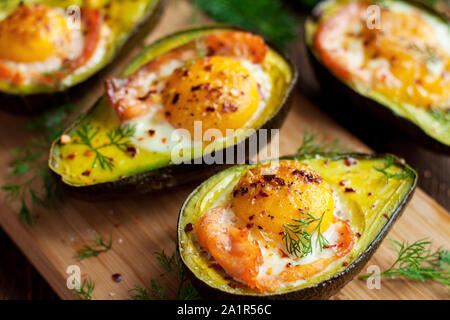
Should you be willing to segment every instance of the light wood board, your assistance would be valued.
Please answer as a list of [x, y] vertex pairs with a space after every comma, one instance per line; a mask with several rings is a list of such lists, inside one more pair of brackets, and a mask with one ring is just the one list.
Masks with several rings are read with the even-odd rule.
[[[73, 293], [66, 286], [66, 270], [69, 265], [80, 265], [81, 272], [95, 281], [94, 299], [130, 299], [130, 290], [137, 285], [148, 287], [151, 279], [160, 279], [161, 270], [153, 253], [162, 249], [169, 253], [173, 253], [176, 234], [176, 226], [179, 209], [187, 196], [196, 185], [192, 184], [157, 193], [110, 202], [85, 202], [67, 197], [62, 206], [54, 211], [36, 208], [39, 217], [35, 225], [30, 227], [17, 219], [19, 204], [6, 200], [4, 192], [0, 193], [0, 224], [62, 299], [74, 299]], [[297, 93], [290, 113], [280, 132], [280, 149], [282, 155], [293, 153], [299, 147], [305, 127], [324, 134], [330, 140], [337, 138], [349, 149], [371, 152], [368, 148], [323, 113], [318, 107], [313, 105]], [[425, 193], [418, 189], [404, 214], [391, 231], [387, 238], [413, 241], [426, 237], [432, 239], [435, 244], [447, 246], [450, 242], [450, 215]], [[365, 281], [355, 279], [333, 298], [338, 299], [450, 299], [448, 288], [432, 282], [423, 283], [398, 279], [384, 279], [381, 283], [381, 289], [368, 289]], [[9, 150], [25, 141], [30, 133], [20, 129], [26, 124], [27, 119], [2, 113], [0, 117], [0, 185], [4, 184], [11, 160]], [[147, 43], [186, 26], [191, 22], [192, 12], [190, 5], [183, 1], [170, 1], [160, 23], [146, 41]], [[112, 232], [113, 245], [111, 250], [96, 257], [80, 261], [74, 258], [76, 251], [86, 244], [93, 244], [96, 233], [106, 237]], [[389, 242], [385, 241], [368, 264], [388, 268], [396, 255], [391, 251]], [[101, 93], [102, 87], [100, 82], [88, 96], [77, 101], [77, 106], [88, 107]], [[168, 296], [173, 293], [177, 285], [175, 278], [161, 278], [168, 288]], [[119, 272], [124, 279], [119, 283], [113, 282], [111, 275]], [[116, 66], [112, 73], [117, 73], [126, 60]]]

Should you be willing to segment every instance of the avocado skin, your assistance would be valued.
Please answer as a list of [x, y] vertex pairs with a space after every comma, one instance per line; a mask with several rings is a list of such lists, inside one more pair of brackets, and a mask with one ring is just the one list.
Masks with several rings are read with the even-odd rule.
[[84, 81], [72, 87], [67, 88], [63, 91], [59, 91], [50, 93], [32, 94], [11, 94], [0, 90], [0, 111], [4, 111], [15, 114], [24, 115], [35, 115], [41, 113], [46, 110], [60, 106], [64, 104], [71, 103], [72, 99], [83, 95], [93, 88], [91, 87], [103, 79], [114, 65], [114, 62], [121, 60], [137, 45], [144, 39], [155, 26], [159, 20], [163, 12], [167, 0], [159, 0], [153, 10], [141, 23], [136, 25], [134, 29], [130, 34], [127, 40], [121, 47], [117, 48], [115, 56], [100, 70]]
[[[371, 115], [379, 121], [381, 128], [383, 124], [387, 124], [386, 130], [395, 130], [400, 133], [405, 133], [413, 139], [417, 143], [435, 152], [446, 154], [450, 154], [450, 146], [444, 144], [428, 135], [418, 126], [409, 120], [396, 114], [386, 106], [374, 100], [364, 96], [355, 91], [344, 83], [337, 77], [313, 54], [312, 49], [308, 43], [306, 43], [307, 52], [314, 71], [322, 87], [329, 92], [340, 101], [348, 102], [350, 108], [339, 109], [350, 117], [361, 119], [369, 119], [373, 121], [367, 114]], [[442, 18], [444, 14], [438, 13], [435, 9], [419, 0], [410, 0], [408, 1]], [[317, 21], [314, 10], [305, 18], [305, 24], [307, 20]], [[304, 23], [303, 28], [303, 36], [306, 40], [306, 27]]]
[[[65, 192], [78, 198], [89, 201], [94, 201], [100, 199], [111, 199], [124, 196], [124, 195], [143, 194], [169, 188], [188, 183], [205, 179], [211, 176], [225, 168], [231, 166], [224, 164], [216, 164], [208, 165], [203, 163], [201, 164], [187, 164], [171, 165], [153, 170], [133, 175], [119, 180], [87, 186], [72, 186], [65, 183], [61, 180], [61, 176], [52, 170], [52, 176]], [[289, 64], [293, 76], [284, 101], [282, 101], [278, 110], [264, 125], [257, 129], [255, 134], [248, 137], [237, 145], [217, 151], [221, 153], [220, 157], [225, 156], [230, 148], [235, 148], [239, 145], [245, 144], [246, 157], [245, 159], [246, 163], [255, 154], [250, 154], [249, 141], [251, 137], [258, 133], [260, 129], [271, 129], [280, 128], [286, 117], [292, 104], [293, 97], [292, 92], [296, 85], [298, 76], [297, 69], [294, 62], [282, 52], [268, 42], [267, 44], [276, 52]], [[201, 31], [207, 29], [217, 29], [244, 30], [238, 27], [227, 25], [220, 25], [216, 26], [198, 27], [186, 31], [196, 30]], [[158, 43], [178, 35], [183, 35], [185, 31], [182, 30], [158, 40]], [[101, 97], [88, 112], [92, 112], [101, 99]], [[258, 142], [258, 151], [262, 149], [265, 144], [260, 144], [257, 136]], [[268, 134], [268, 142], [270, 142], [272, 135]], [[78, 124], [76, 121], [68, 130]], [[56, 140], [54, 144], [59, 143]]]
[[[136, 194], [143, 194], [155, 191], [166, 189], [191, 182], [200, 181], [209, 177], [230, 166], [225, 164], [214, 164], [210, 165], [204, 163], [200, 164], [188, 164], [171, 165], [153, 170], [137, 174], [115, 181], [87, 186], [76, 187], [63, 183], [60, 176], [53, 171], [53, 176], [66, 193], [82, 199], [94, 201], [99, 199], [111, 199], [120, 196]], [[247, 137], [244, 141], [237, 145], [218, 151], [221, 158], [225, 156], [228, 150], [236, 148], [239, 150], [238, 145], [245, 144], [246, 156], [246, 163], [255, 154], [250, 154], [249, 141], [261, 129], [267, 129], [280, 128], [292, 104], [292, 96], [291, 92], [295, 85], [297, 77], [297, 74], [295, 70], [294, 78], [287, 98], [276, 114], [251, 136]], [[257, 136], [259, 149], [264, 148], [265, 144], [260, 144]], [[272, 135], [268, 134], [268, 142], [270, 142]], [[191, 161], [195, 163], [195, 159]]]
[[345, 112], [350, 117], [356, 118], [354, 114], [358, 115], [358, 119], [368, 119], [373, 120], [368, 114], [376, 118], [380, 123], [380, 127], [386, 130], [394, 130], [401, 133], [405, 133], [409, 136], [416, 142], [424, 147], [436, 152], [446, 154], [450, 154], [450, 147], [429, 136], [419, 127], [407, 119], [396, 114], [387, 107], [372, 99], [366, 97], [358, 93], [345, 84], [340, 80], [322, 64], [312, 52], [310, 47], [307, 46], [308, 55], [312, 64], [313, 68], [318, 79], [323, 88], [341, 101], [345, 101], [349, 102], [349, 108], [340, 108], [341, 112]]
[[[241, 295], [233, 294], [211, 287], [204, 282], [198, 279], [195, 275], [186, 265], [181, 254], [179, 238], [180, 223], [183, 206], [179, 215], [177, 230], [177, 250], [183, 264], [184, 269], [192, 283], [202, 298], [213, 300], [321, 300], [328, 299], [332, 296], [337, 293], [349, 282], [358, 275], [376, 251], [394, 224], [402, 214], [412, 197], [416, 187], [418, 178], [417, 172], [414, 170], [415, 178], [411, 188], [407, 196], [404, 198], [402, 203], [398, 206], [380, 232], [363, 253], [343, 271], [335, 275], [329, 279], [311, 287], [301, 289], [283, 294], [271, 295]], [[348, 153], [346, 154], [330, 154], [330, 159], [342, 159], [346, 157], [350, 157], [358, 159], [369, 159], [380, 158], [390, 156], [394, 157], [395, 163], [404, 166], [404, 162], [393, 154], [374, 154]], [[279, 160], [296, 159], [300, 160], [298, 155], [294, 155], [281, 158]], [[201, 185], [187, 197], [186, 203], [197, 191]], [[301, 157], [313, 157], [317, 154], [306, 154]]]

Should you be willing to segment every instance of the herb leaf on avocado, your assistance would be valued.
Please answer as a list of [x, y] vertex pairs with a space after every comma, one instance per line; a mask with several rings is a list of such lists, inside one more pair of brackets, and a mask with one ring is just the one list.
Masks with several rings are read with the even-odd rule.
[[[163, 250], [160, 252], [155, 252], [154, 254], [159, 263], [161, 268], [163, 271], [161, 277], [173, 274], [177, 277], [178, 282], [178, 286], [175, 299], [180, 300], [189, 300], [198, 299], [199, 295], [188, 278], [179, 254], [178, 251], [169, 256]], [[151, 279], [151, 289], [142, 288], [141, 286], [137, 286], [129, 291], [133, 293], [130, 299], [137, 300], [159, 300], [168, 299], [166, 296], [167, 287], [159, 281]]]
[[400, 170], [402, 171], [394, 172], [393, 172], [387, 169], [391, 168], [395, 163], [395, 159], [391, 156], [387, 156], [385, 160], [385, 164], [383, 168], [378, 168], [374, 167], [375, 170], [383, 174], [386, 178], [386, 179], [388, 183], [390, 178], [402, 179], [413, 178], [415, 174], [410, 169], [405, 167]]
[[[289, 254], [294, 255], [297, 257], [303, 257], [312, 253], [313, 249], [313, 235], [316, 234], [316, 238], [315, 245], [322, 250], [324, 246], [328, 246], [328, 242], [321, 232], [321, 225], [324, 214], [317, 218], [306, 212], [300, 212], [307, 216], [301, 219], [293, 219], [293, 224], [284, 224], [284, 234], [282, 239]], [[317, 224], [311, 233], [307, 231], [311, 224], [317, 222]]]
[[297, 23], [295, 17], [285, 8], [280, 0], [213, 0], [191, 0], [195, 7], [203, 11], [218, 22], [236, 25], [248, 30], [262, 34], [266, 40], [267, 40], [283, 49], [291, 42], [297, 38]]
[[112, 234], [110, 233], [108, 242], [105, 242], [102, 236], [97, 236], [96, 234], [95, 240], [95, 244], [97, 248], [94, 248], [88, 245], [84, 245], [83, 248], [77, 251], [77, 255], [76, 257], [81, 260], [81, 259], [85, 259], [91, 257], [95, 257], [102, 253], [106, 252], [110, 250], [112, 246]]
[[35, 205], [47, 208], [53, 208], [62, 200], [62, 193], [53, 179], [48, 168], [48, 150], [51, 144], [63, 131], [69, 119], [74, 117], [75, 105], [70, 104], [47, 112], [31, 121], [25, 128], [31, 132], [32, 137], [22, 145], [11, 150], [13, 157], [10, 173], [6, 178], [6, 184], [1, 186], [1, 190], [7, 193], [7, 199], [20, 202], [20, 209], [18, 213], [19, 218], [29, 225], [34, 224], [34, 216], [30, 206]]
[[402, 242], [391, 240], [393, 244], [393, 249], [398, 255], [391, 267], [384, 271], [378, 274], [371, 274], [361, 275], [359, 279], [365, 279], [376, 276], [397, 276], [406, 277], [424, 282], [428, 279], [434, 280], [450, 286], [450, 255], [449, 251], [442, 248], [441, 247], [434, 251], [432, 249], [432, 242], [427, 239], [421, 239], [410, 244], [407, 242]]
[[95, 157], [92, 164], [92, 168], [96, 167], [98, 163], [103, 170], [108, 169], [111, 171], [114, 169], [114, 164], [112, 159], [101, 152], [102, 149], [113, 146], [126, 153], [128, 148], [132, 147], [130, 139], [135, 135], [136, 125], [125, 125], [109, 130], [106, 134], [109, 141], [101, 146], [94, 146], [93, 142], [95, 137], [97, 137], [100, 131], [94, 128], [91, 124], [88, 123], [83, 125], [77, 130], [77, 134], [82, 141], [73, 143], [77, 144], [86, 145], [89, 149], [87, 150], [95, 153]]

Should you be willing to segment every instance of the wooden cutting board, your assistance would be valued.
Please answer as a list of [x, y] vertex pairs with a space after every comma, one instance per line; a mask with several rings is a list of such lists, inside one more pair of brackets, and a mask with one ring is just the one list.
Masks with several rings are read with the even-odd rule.
[[[66, 286], [66, 270], [69, 265], [79, 265], [81, 272], [95, 281], [94, 299], [130, 299], [130, 290], [138, 285], [148, 287], [151, 279], [160, 279], [168, 286], [168, 296], [173, 293], [177, 285], [175, 278], [160, 278], [161, 270], [153, 253], [163, 249], [168, 253], [173, 253], [179, 207], [196, 185], [186, 185], [174, 189], [137, 197], [128, 198], [113, 202], [85, 202], [67, 197], [59, 210], [35, 209], [39, 217], [33, 226], [24, 225], [17, 217], [19, 204], [6, 200], [4, 192], [0, 193], [0, 224], [62, 299], [74, 299], [73, 293]], [[294, 104], [280, 133], [280, 149], [282, 155], [294, 153], [300, 144], [305, 128], [319, 132], [331, 140], [338, 138], [347, 149], [370, 152], [368, 148], [328, 117], [317, 107], [297, 93], [294, 99]], [[448, 246], [450, 238], [450, 215], [432, 199], [418, 189], [404, 214], [391, 231], [387, 238], [413, 241], [426, 237], [430, 238], [436, 245]], [[432, 282], [423, 283], [398, 279], [386, 279], [381, 282], [381, 289], [368, 289], [365, 282], [357, 279], [347, 285], [334, 299], [450, 299], [448, 288]], [[4, 185], [11, 160], [9, 149], [20, 145], [29, 138], [30, 133], [19, 129], [27, 123], [27, 119], [7, 114], [0, 114], [0, 185]], [[147, 43], [190, 24], [193, 10], [187, 2], [171, 0], [160, 23], [149, 37]], [[112, 250], [95, 257], [80, 261], [73, 256], [85, 244], [93, 244], [97, 234], [107, 237], [111, 232], [113, 240]], [[389, 248], [390, 243], [386, 240], [367, 265], [378, 265], [382, 269], [389, 267], [395, 256]], [[77, 105], [87, 107], [101, 94], [102, 86], [100, 82], [88, 96], [76, 101]], [[124, 279], [119, 283], [114, 282], [111, 276], [119, 272]], [[126, 61], [122, 61], [111, 73], [117, 73]]]

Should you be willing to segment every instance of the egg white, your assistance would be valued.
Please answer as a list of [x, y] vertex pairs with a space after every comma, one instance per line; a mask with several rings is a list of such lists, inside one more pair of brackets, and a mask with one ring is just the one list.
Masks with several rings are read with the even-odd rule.
[[[286, 269], [288, 263], [294, 266], [306, 264], [310, 263], [321, 258], [329, 258], [335, 254], [331, 248], [319, 248], [316, 244], [316, 235], [313, 235], [312, 240], [313, 246], [312, 253], [304, 257], [281, 256], [280, 251], [283, 247], [274, 243], [269, 237], [264, 238], [264, 233], [261, 232], [262, 238], [257, 238], [253, 237], [250, 231], [249, 236], [250, 241], [257, 240], [263, 257], [263, 263], [260, 267], [258, 275], [259, 278], [271, 278], [276, 279], [279, 274]], [[235, 183], [230, 183], [209, 208], [220, 207], [226, 207], [222, 222], [225, 224], [231, 224], [245, 228], [245, 224], [237, 217], [230, 205], [233, 189], [238, 182], [237, 180]], [[340, 200], [340, 196], [333, 192], [334, 205], [333, 216], [348, 221], [352, 226], [352, 218], [349, 208]], [[339, 233], [337, 229], [337, 224], [332, 224], [323, 234], [328, 243], [333, 244], [337, 243], [339, 237]], [[345, 256], [333, 262], [319, 274], [323, 273], [341, 263], [347, 258]], [[294, 286], [299, 285], [307, 280], [299, 280], [294, 282], [288, 282], [281, 285], [281, 287]], [[241, 282], [240, 280], [235, 278], [234, 280]], [[270, 268], [272, 271], [268, 274]]]
[[[163, 107], [162, 103], [155, 103], [151, 112], [143, 117], [130, 120], [126, 123], [136, 126], [136, 132], [132, 140], [135, 145], [141, 148], [152, 152], [167, 153], [172, 153], [176, 150], [188, 150], [202, 147], [201, 142], [192, 140], [195, 137], [190, 137], [185, 130], [179, 130], [172, 126], [162, 114]], [[251, 128], [253, 123], [258, 117], [264, 109], [270, 97], [272, 87], [272, 83], [270, 77], [260, 64], [255, 64], [248, 60], [244, 59], [236, 59], [244, 66], [255, 79], [259, 87], [259, 102], [255, 112], [245, 126], [247, 128]], [[165, 87], [168, 78], [174, 71], [184, 65], [183, 60], [173, 60], [161, 66], [158, 70], [143, 77], [141, 86], [144, 88], [149, 86], [154, 80], [159, 80], [157, 89], [160, 93]], [[215, 141], [214, 143], [219, 143], [223, 140], [229, 139], [233, 137], [224, 137], [223, 139]], [[155, 132], [151, 136], [149, 132]]]

